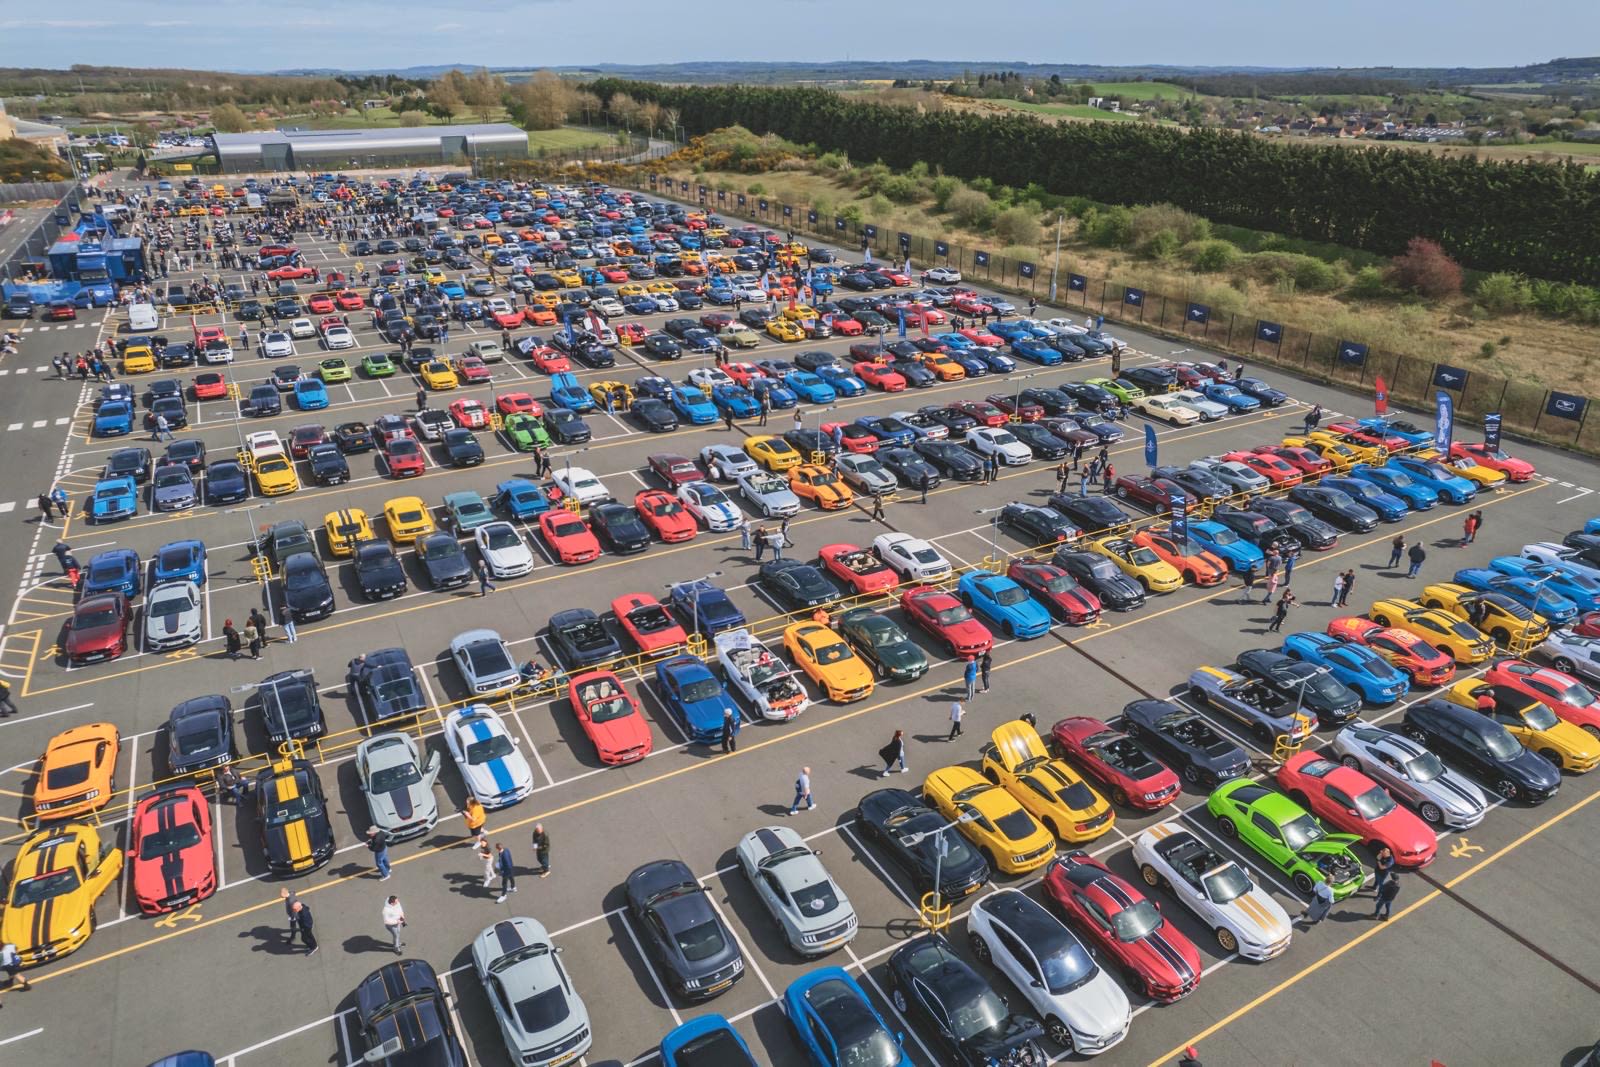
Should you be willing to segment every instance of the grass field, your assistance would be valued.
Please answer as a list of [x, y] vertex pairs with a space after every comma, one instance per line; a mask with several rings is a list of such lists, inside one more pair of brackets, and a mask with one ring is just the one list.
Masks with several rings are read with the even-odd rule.
[[1173, 83], [1132, 81], [1125, 82], [1095, 83], [1096, 94], [1104, 96], [1115, 96], [1127, 99], [1147, 100], [1158, 99], [1179, 99], [1194, 95], [1191, 89]]
[[1055, 104], [1037, 104], [1005, 99], [995, 99], [983, 102], [991, 103], [1010, 109], [1023, 111], [1055, 118], [1072, 118], [1096, 121], [1138, 121], [1138, 117], [1130, 113], [1113, 112], [1083, 105]]

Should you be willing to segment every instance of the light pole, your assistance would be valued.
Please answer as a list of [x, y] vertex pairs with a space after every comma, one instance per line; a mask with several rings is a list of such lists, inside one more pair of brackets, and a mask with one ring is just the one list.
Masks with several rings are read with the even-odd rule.
[[1064, 215], [1058, 212], [1058, 221], [1055, 242], [1055, 251], [1049, 290], [1049, 300], [1053, 305], [1057, 299], [1057, 293], [1060, 257], [1060, 248]]
[[930, 836], [937, 836], [935, 851], [936, 860], [933, 883], [934, 910], [938, 909], [942, 901], [942, 860], [949, 850], [949, 845], [945, 834], [954, 827], [977, 820], [978, 816], [976, 811], [969, 810], [963, 812], [960, 816], [936, 829], [908, 836], [904, 842], [909, 846], [914, 847]]
[[[224, 514], [242, 513], [246, 519], [250, 540], [255, 552], [260, 553], [261, 549], [253, 521], [253, 512], [259, 509], [265, 509], [274, 506], [270, 500], [224, 510]], [[274, 616], [270, 576], [270, 560], [266, 578], [263, 582], [265, 589], [267, 615], [270, 623]]]
[[993, 516], [987, 524], [989, 528], [989, 534], [985, 537], [991, 551], [991, 556], [996, 562], [997, 568], [999, 563], [998, 536], [998, 524], [1005, 506], [975, 509], [974, 514], [981, 516]]
[[[278, 726], [284, 738], [282, 745], [288, 747], [291, 743], [287, 722], [284, 714], [282, 702], [278, 692], [280, 683], [270, 678], [258, 683], [237, 684], [230, 686], [230, 693], [236, 695], [266, 689], [272, 689], [278, 720]], [[288, 755], [280, 749], [279, 755]]]
[[1017, 384], [1014, 396], [1014, 409], [1013, 413], [1017, 421], [1021, 422], [1020, 407], [1020, 394], [1023, 390], [1022, 382], [1032, 379], [1041, 375], [1043, 371], [1036, 371], [1015, 377]]
[[[698, 620], [698, 602], [701, 589], [700, 582], [708, 583], [713, 579], [723, 576], [723, 571], [715, 570], [697, 579], [688, 580], [693, 583], [692, 599], [692, 621], [691, 632], [698, 633], [699, 629]], [[670, 592], [676, 587], [688, 583], [679, 582], [675, 583], [666, 583], [664, 588]]]

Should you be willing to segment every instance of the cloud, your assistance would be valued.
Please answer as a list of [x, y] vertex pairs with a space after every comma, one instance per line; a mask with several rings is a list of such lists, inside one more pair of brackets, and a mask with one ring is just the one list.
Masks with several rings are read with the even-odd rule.
[[432, 27], [432, 32], [448, 32], [461, 30], [467, 28], [466, 25], [458, 22], [443, 22]]

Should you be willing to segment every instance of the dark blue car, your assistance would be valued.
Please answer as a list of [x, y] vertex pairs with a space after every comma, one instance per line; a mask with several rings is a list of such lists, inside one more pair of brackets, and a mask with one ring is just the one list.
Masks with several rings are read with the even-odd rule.
[[691, 742], [710, 744], [719, 742], [726, 712], [732, 712], [734, 729], [737, 733], [741, 719], [737, 710], [722, 684], [702, 660], [690, 655], [679, 655], [658, 663], [656, 669], [657, 689], [663, 704], [680, 724]]

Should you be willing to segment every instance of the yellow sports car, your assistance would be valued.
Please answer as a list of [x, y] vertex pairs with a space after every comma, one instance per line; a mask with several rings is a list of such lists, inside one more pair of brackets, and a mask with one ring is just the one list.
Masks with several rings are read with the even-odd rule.
[[1425, 606], [1442, 610], [1455, 617], [1467, 621], [1498, 644], [1509, 647], [1513, 640], [1525, 640], [1535, 643], [1544, 641], [1551, 633], [1551, 625], [1546, 618], [1502, 593], [1476, 590], [1456, 583], [1437, 583], [1424, 588], [1421, 599]]
[[1453, 614], [1444, 611], [1427, 608], [1415, 601], [1396, 598], [1375, 601], [1367, 616], [1381, 626], [1395, 628], [1413, 634], [1449, 654], [1458, 665], [1469, 666], [1484, 662], [1494, 653], [1494, 644], [1486, 635]]
[[553, 310], [558, 307], [562, 301], [559, 293], [547, 290], [534, 293], [531, 301], [533, 305]]
[[977, 771], [958, 764], [935, 771], [924, 782], [924, 800], [951, 821], [966, 816], [970, 818], [957, 827], [980, 851], [993, 869], [1010, 874], [1023, 874], [1049, 863], [1055, 853], [1055, 838], [1011, 794], [983, 778]]
[[421, 537], [434, 532], [435, 524], [427, 505], [417, 496], [406, 496], [391, 499], [384, 504], [384, 514], [391, 540], [397, 543], [412, 543]]
[[24, 968], [56, 960], [84, 946], [95, 928], [95, 899], [116, 883], [125, 859], [121, 850], [102, 840], [96, 828], [85, 824], [68, 824], [39, 829], [24, 841], [12, 865], [6, 903], [0, 923], [0, 942], [16, 945]]
[[576, 271], [569, 268], [552, 272], [563, 288], [571, 289], [580, 287], [584, 284], [581, 275]]
[[785, 649], [798, 667], [834, 702], [846, 703], [864, 699], [872, 693], [874, 688], [873, 672], [833, 629], [815, 622], [802, 622], [789, 625], [784, 630], [783, 641]]
[[430, 285], [443, 285], [447, 280], [445, 273], [437, 268], [429, 268], [424, 273], [424, 277]]
[[434, 360], [422, 365], [419, 372], [425, 386], [432, 391], [443, 391], [455, 389], [459, 384], [458, 376], [448, 363], [440, 360]]
[[152, 349], [146, 345], [129, 345], [123, 352], [121, 369], [124, 374], [152, 373], [158, 368]]
[[625, 411], [632, 407], [634, 394], [630, 386], [623, 382], [615, 380], [606, 380], [593, 383], [587, 388], [590, 396], [601, 409], [605, 409], [609, 401], [618, 411]]
[[1327, 434], [1313, 434], [1309, 436], [1289, 436], [1282, 439], [1281, 444], [1286, 447], [1297, 447], [1308, 448], [1330, 462], [1335, 472], [1344, 473], [1356, 464], [1363, 461], [1357, 453], [1348, 445], [1329, 439]]
[[1091, 841], [1112, 830], [1116, 820], [1110, 802], [1095, 791], [1074, 769], [1061, 760], [1050, 757], [1033, 726], [1016, 719], [996, 728], [983, 752], [982, 770], [985, 777], [1001, 786], [1058, 838], [1074, 844]]
[[1489, 684], [1479, 679], [1466, 679], [1456, 683], [1442, 693], [1445, 699], [1461, 706], [1475, 709], [1480, 695], [1487, 693], [1496, 700], [1490, 717], [1505, 727], [1523, 746], [1545, 758], [1557, 768], [1576, 773], [1585, 773], [1600, 765], [1600, 740], [1579, 726], [1560, 718], [1548, 707], [1509, 687]]
[[961, 380], [966, 377], [965, 368], [946, 353], [922, 353], [919, 357], [920, 361], [942, 381], [952, 381]]
[[1358, 462], [1377, 465], [1386, 464], [1389, 454], [1388, 449], [1380, 444], [1368, 443], [1354, 439], [1346, 435], [1326, 430], [1314, 430], [1306, 437], [1310, 447], [1315, 448], [1318, 443], [1328, 446], [1339, 446], [1347, 450], [1355, 456]]
[[797, 450], [781, 437], [766, 435], [756, 435], [746, 439], [743, 448], [753, 461], [770, 471], [781, 473], [801, 464], [802, 458]]
[[655, 280], [646, 285], [646, 293], [657, 294], [675, 295], [678, 291], [676, 286], [671, 282], [664, 280]]
[[804, 464], [788, 469], [790, 488], [799, 498], [812, 500], [823, 510], [840, 510], [850, 506], [854, 499], [853, 493], [836, 472], [827, 467], [810, 464]]
[[745, 325], [736, 322], [722, 327], [718, 332], [717, 337], [727, 347], [747, 348], [759, 346], [760, 340], [759, 335]]
[[1161, 559], [1152, 549], [1137, 544], [1125, 537], [1107, 537], [1088, 543], [1087, 548], [1108, 558], [1122, 571], [1141, 585], [1147, 592], [1166, 593], [1182, 588], [1183, 578], [1177, 568]]
[[635, 282], [631, 282], [621, 285], [618, 289], [618, 293], [619, 297], [643, 296], [649, 292], [643, 284]]
[[1497, 488], [1508, 480], [1504, 472], [1476, 463], [1468, 454], [1450, 460], [1437, 450], [1431, 448], [1415, 453], [1417, 458], [1435, 461], [1458, 475], [1471, 481], [1480, 488]]
[[283, 495], [297, 491], [300, 487], [298, 477], [289, 457], [280, 453], [264, 455], [253, 461], [253, 469], [260, 494], [266, 496]]
[[353, 555], [357, 543], [375, 537], [367, 514], [360, 508], [346, 508], [326, 513], [324, 521], [324, 529], [330, 553], [336, 557], [348, 557]]
[[776, 318], [766, 322], [765, 331], [774, 339], [785, 342], [792, 342], [805, 340], [805, 331], [797, 323], [786, 318]]
[[821, 315], [812, 307], [805, 304], [798, 303], [784, 309], [782, 313], [784, 318], [796, 323], [819, 319]]

